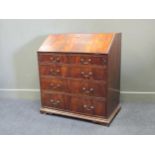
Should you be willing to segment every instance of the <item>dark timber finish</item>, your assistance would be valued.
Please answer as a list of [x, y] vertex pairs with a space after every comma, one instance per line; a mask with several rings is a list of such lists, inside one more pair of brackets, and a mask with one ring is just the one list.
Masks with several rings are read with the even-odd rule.
[[41, 111], [42, 113], [46, 113], [55, 114], [73, 117], [92, 121], [107, 125], [109, 125], [120, 109], [119, 101], [120, 91], [120, 66], [121, 44], [121, 33], [101, 33], [99, 34], [61, 34], [49, 35], [48, 37], [38, 51], [38, 59], [40, 79], [41, 96], [41, 100], [42, 104]]

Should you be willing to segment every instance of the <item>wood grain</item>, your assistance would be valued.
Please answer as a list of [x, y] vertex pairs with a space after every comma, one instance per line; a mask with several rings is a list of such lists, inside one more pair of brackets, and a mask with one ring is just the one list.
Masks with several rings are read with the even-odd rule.
[[42, 53], [44, 52], [38, 52], [38, 57], [40, 65], [41, 64], [69, 64], [76, 65], [74, 64], [81, 65], [87, 65], [85, 66], [90, 65], [97, 65], [101, 66], [102, 65], [106, 65], [107, 63], [107, 55], [102, 55], [102, 57], [99, 55], [93, 55], [93, 56], [90, 54], [79, 54], [75, 53], [77, 54], [69, 53], [69, 51], [66, 55], [66, 53], [60, 53], [46, 52]]
[[107, 33], [109, 34], [102, 33], [98, 33], [100, 34], [57, 34], [49, 35], [48, 37], [39, 49], [38, 51], [53, 52], [67, 52], [84, 53], [107, 53], [112, 40], [114, 36], [114, 33]]
[[106, 78], [107, 72], [107, 67], [106, 65], [101, 67], [96, 67], [89, 65], [86, 66], [82, 65], [84, 66], [64, 65], [66, 64], [62, 65], [51, 64], [49, 65], [40, 65], [40, 72], [42, 76], [48, 76], [61, 77], [68, 77], [75, 78], [86, 79], [103, 80], [107, 79]]
[[38, 52], [38, 60], [40, 80], [41, 95], [41, 99], [42, 105], [41, 112], [58, 114], [68, 116], [80, 118], [102, 123], [109, 124], [115, 116], [120, 109], [119, 99], [120, 93], [120, 71], [121, 49], [121, 34], [117, 33], [112, 33], [106, 34], [100, 33], [102, 34], [73, 34], [51, 35], [47, 38], [41, 47]]
[[116, 34], [109, 52], [108, 57], [108, 86], [107, 91], [108, 89], [108, 97], [107, 111], [107, 115], [110, 115], [116, 107], [119, 102], [120, 98], [120, 71], [121, 55], [121, 34]]

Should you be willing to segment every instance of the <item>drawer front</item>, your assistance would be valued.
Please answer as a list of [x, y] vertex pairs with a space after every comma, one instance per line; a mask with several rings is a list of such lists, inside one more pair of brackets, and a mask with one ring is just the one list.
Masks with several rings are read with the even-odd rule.
[[42, 54], [44, 53], [39, 53], [38, 56], [39, 62], [42, 63], [68, 63], [68, 58], [64, 55], [58, 54], [48, 53]]
[[102, 80], [106, 80], [106, 75], [107, 73], [106, 66], [100, 67], [84, 66], [77, 66], [79, 67], [70, 66], [70, 69], [69, 76], [75, 78], [87, 79]]
[[107, 63], [107, 56], [105, 55], [98, 56], [82, 54], [70, 54], [64, 55], [66, 54], [50, 53], [39, 53], [38, 55], [38, 59], [40, 63], [59, 63], [70, 64], [74, 64], [91, 65], [106, 65]]
[[91, 82], [87, 80], [88, 81], [84, 80], [70, 80], [69, 82], [68, 80], [68, 85], [70, 93], [79, 94], [91, 96], [101, 97], [105, 97], [106, 95], [106, 83], [104, 82]]
[[106, 80], [107, 71], [106, 66], [100, 67], [85, 66], [63, 65], [64, 66], [60, 65], [40, 65], [40, 71], [41, 75], [52, 76], [58, 76], [74, 78], [87, 79], [102, 80]]
[[45, 107], [60, 109], [64, 110], [68, 109], [68, 105], [66, 104], [68, 104], [68, 100], [67, 96], [60, 94], [59, 94], [51, 93], [53, 94], [45, 93], [43, 91], [42, 96], [42, 106]]
[[107, 58], [104, 54], [104, 56], [98, 56], [86, 55], [84, 54], [82, 55], [68, 56], [68, 59], [69, 63], [74, 64], [90, 65], [106, 65], [107, 63]]
[[68, 75], [68, 68], [66, 66], [54, 65], [40, 65], [40, 73], [41, 75], [50, 76], [58, 76], [67, 77]]
[[51, 78], [41, 78], [41, 89], [45, 90], [49, 90], [63, 92], [67, 92], [68, 91], [67, 88], [67, 81], [65, 79]]
[[53, 91], [66, 92], [76, 94], [86, 95], [90, 96], [105, 97], [106, 95], [106, 83], [104, 82], [91, 82], [88, 80], [73, 80], [58, 78], [41, 78], [41, 89], [46, 90]]
[[76, 112], [89, 115], [93, 115], [104, 116], [105, 114], [105, 101], [98, 100], [92, 99], [83, 98], [77, 97], [71, 97], [70, 100], [70, 109], [72, 112]]

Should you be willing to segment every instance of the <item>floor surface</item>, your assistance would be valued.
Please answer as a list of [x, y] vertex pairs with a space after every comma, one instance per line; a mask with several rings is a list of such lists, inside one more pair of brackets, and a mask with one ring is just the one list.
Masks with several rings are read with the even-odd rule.
[[109, 127], [104, 126], [89, 122], [76, 119], [69, 118], [65, 118], [60, 116], [40, 114], [39, 110], [40, 106], [40, 101], [12, 100], [4, 100], [0, 99], [0, 134], [3, 135], [116, 135], [114, 134], [121, 135], [127, 135], [131, 134], [135, 135], [151, 134], [155, 134], [155, 103], [121, 103], [122, 107], [121, 110], [112, 123]]

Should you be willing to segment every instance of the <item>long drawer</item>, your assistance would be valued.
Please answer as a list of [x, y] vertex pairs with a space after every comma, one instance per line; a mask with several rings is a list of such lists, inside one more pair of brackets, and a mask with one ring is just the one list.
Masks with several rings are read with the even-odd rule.
[[83, 66], [73, 65], [57, 65], [59, 64], [55, 65], [54, 64], [48, 65], [44, 64], [39, 66], [40, 70], [40, 75], [43, 76], [58, 76], [65, 77], [78, 78], [87, 79], [102, 80], [106, 80], [107, 68], [105, 64], [103, 67], [84, 66], [83, 64]]
[[38, 58], [40, 63], [57, 63], [74, 64], [91, 65], [103, 65], [107, 64], [107, 56], [105, 55], [92, 55], [94, 56], [87, 54], [69, 54], [65, 55], [67, 54], [50, 53], [46, 52], [48, 53], [38, 53]]
[[65, 78], [41, 78], [41, 88], [44, 90], [52, 91], [65, 92], [69, 93], [85, 95], [92, 96], [102, 97], [103, 95], [105, 98], [106, 94], [106, 82], [102, 82], [94, 81], [93, 82], [88, 80], [84, 80], [72, 79], [72, 80]]
[[42, 106], [45, 107], [51, 108], [58, 109], [66, 111], [70, 111], [72, 112], [84, 114], [89, 115], [93, 115], [104, 116], [106, 112], [105, 109], [105, 102], [107, 102], [103, 99], [99, 99], [75, 96], [73, 95], [68, 95], [56, 93], [48, 93], [42, 92], [42, 100], [43, 98]]

